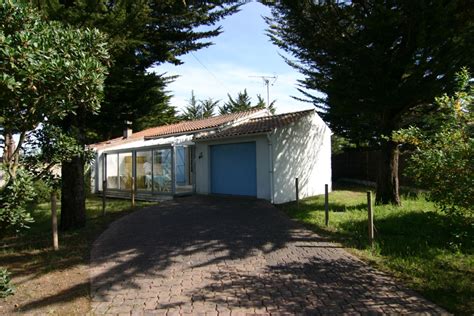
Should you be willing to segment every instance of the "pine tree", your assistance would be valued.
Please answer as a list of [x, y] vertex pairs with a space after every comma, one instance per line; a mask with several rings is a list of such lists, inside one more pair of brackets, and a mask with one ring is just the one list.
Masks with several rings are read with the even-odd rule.
[[276, 110], [275, 106], [276, 100], [273, 100], [267, 107], [267, 104], [264, 99], [259, 93], [257, 96], [257, 104], [253, 107], [261, 109], [265, 109], [265, 108], [271, 112], [269, 113], [275, 114]]
[[251, 98], [248, 94], [245, 88], [244, 91], [238, 93], [235, 99], [228, 93], [228, 101], [221, 107], [219, 107], [219, 112], [222, 116], [222, 114], [226, 114], [239, 112], [246, 111], [253, 109], [268, 109], [273, 115], [276, 109], [275, 109], [274, 105], [276, 100], [272, 101], [268, 107], [261, 95], [257, 95], [257, 103], [254, 105], [252, 105]]
[[183, 112], [182, 118], [185, 120], [193, 120], [202, 118], [202, 109], [195, 96], [194, 91], [191, 92], [191, 97], [188, 101], [188, 105], [185, 108]]
[[208, 118], [214, 116], [215, 114], [215, 110], [218, 106], [219, 102], [218, 100], [214, 100], [211, 98], [209, 98], [205, 100], [199, 100], [202, 113], [202, 117], [204, 118]]
[[[389, 138], [393, 131], [405, 126], [406, 122], [416, 122], [423, 113], [417, 110], [421, 105], [432, 103], [435, 96], [452, 91], [454, 74], [463, 66], [473, 68], [474, 54], [473, 35], [474, 7], [471, 0], [443, 0], [421, 1], [404, 0], [384, 1], [373, 0], [361, 1], [303, 1], [281, 0], [272, 3], [272, 18], [268, 19], [270, 36], [274, 43], [293, 56], [286, 61], [304, 75], [305, 79], [300, 81], [301, 90], [316, 107], [335, 133], [357, 144], [365, 143], [382, 151], [378, 172], [376, 202], [383, 204], [400, 204], [398, 177], [399, 145]], [[322, 92], [326, 97], [315, 96], [312, 91]]]
[[228, 96], [228, 101], [221, 107], [219, 109], [220, 114], [225, 114], [239, 112], [249, 110], [252, 108], [250, 95], [249, 97], [246, 89], [245, 88], [243, 92], [239, 92], [236, 98], [234, 99], [229, 93]]

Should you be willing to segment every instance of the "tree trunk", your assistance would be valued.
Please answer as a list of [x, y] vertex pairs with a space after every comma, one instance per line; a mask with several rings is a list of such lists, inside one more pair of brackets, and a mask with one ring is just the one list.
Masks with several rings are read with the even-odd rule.
[[389, 141], [390, 142], [385, 143], [381, 150], [381, 157], [379, 161], [377, 180], [376, 199], [376, 204], [386, 204], [401, 205], [399, 194], [399, 180], [398, 176], [399, 156], [399, 149], [397, 143]]
[[81, 157], [75, 157], [69, 162], [63, 162], [61, 170], [62, 174], [61, 195], [61, 206], [60, 229], [63, 230], [67, 230], [75, 228], [79, 228], [85, 226], [86, 219], [85, 212], [85, 197], [84, 174], [84, 159]]

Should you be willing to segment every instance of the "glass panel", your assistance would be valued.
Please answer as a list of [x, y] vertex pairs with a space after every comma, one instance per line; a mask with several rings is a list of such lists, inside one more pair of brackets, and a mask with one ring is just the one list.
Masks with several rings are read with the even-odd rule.
[[119, 156], [119, 189], [122, 190], [131, 190], [132, 178], [132, 154], [130, 153], [120, 153]]
[[176, 146], [175, 149], [175, 163], [176, 185], [176, 193], [188, 193], [193, 191], [193, 173], [192, 164], [193, 160], [192, 151], [193, 153], [192, 147]]
[[139, 190], [152, 191], [152, 151], [144, 151], [142, 152], [136, 152], [136, 181], [137, 189]]
[[167, 148], [168, 149], [160, 149], [154, 150], [153, 169], [153, 184], [155, 192], [172, 192], [172, 168], [171, 149]]
[[117, 162], [118, 156], [117, 154], [107, 154], [106, 157], [106, 170], [107, 188], [110, 189], [118, 189], [118, 166]]

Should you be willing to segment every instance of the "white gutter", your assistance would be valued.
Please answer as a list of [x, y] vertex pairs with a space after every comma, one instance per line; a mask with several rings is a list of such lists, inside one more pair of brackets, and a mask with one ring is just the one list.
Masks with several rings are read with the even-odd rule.
[[270, 201], [273, 205], [274, 201], [274, 174], [273, 155], [273, 145], [271, 139], [271, 133], [267, 133], [266, 136], [267, 136], [269, 153], [269, 163], [270, 171], [269, 169], [270, 183]]

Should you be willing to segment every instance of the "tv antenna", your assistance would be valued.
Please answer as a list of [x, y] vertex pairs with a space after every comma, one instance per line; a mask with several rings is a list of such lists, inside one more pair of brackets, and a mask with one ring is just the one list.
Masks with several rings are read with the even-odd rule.
[[276, 76], [248, 76], [251, 77], [263, 79], [264, 85], [266, 85], [267, 93], [267, 108], [270, 104], [269, 92], [269, 88], [270, 84], [272, 87], [276, 81], [278, 77]]

